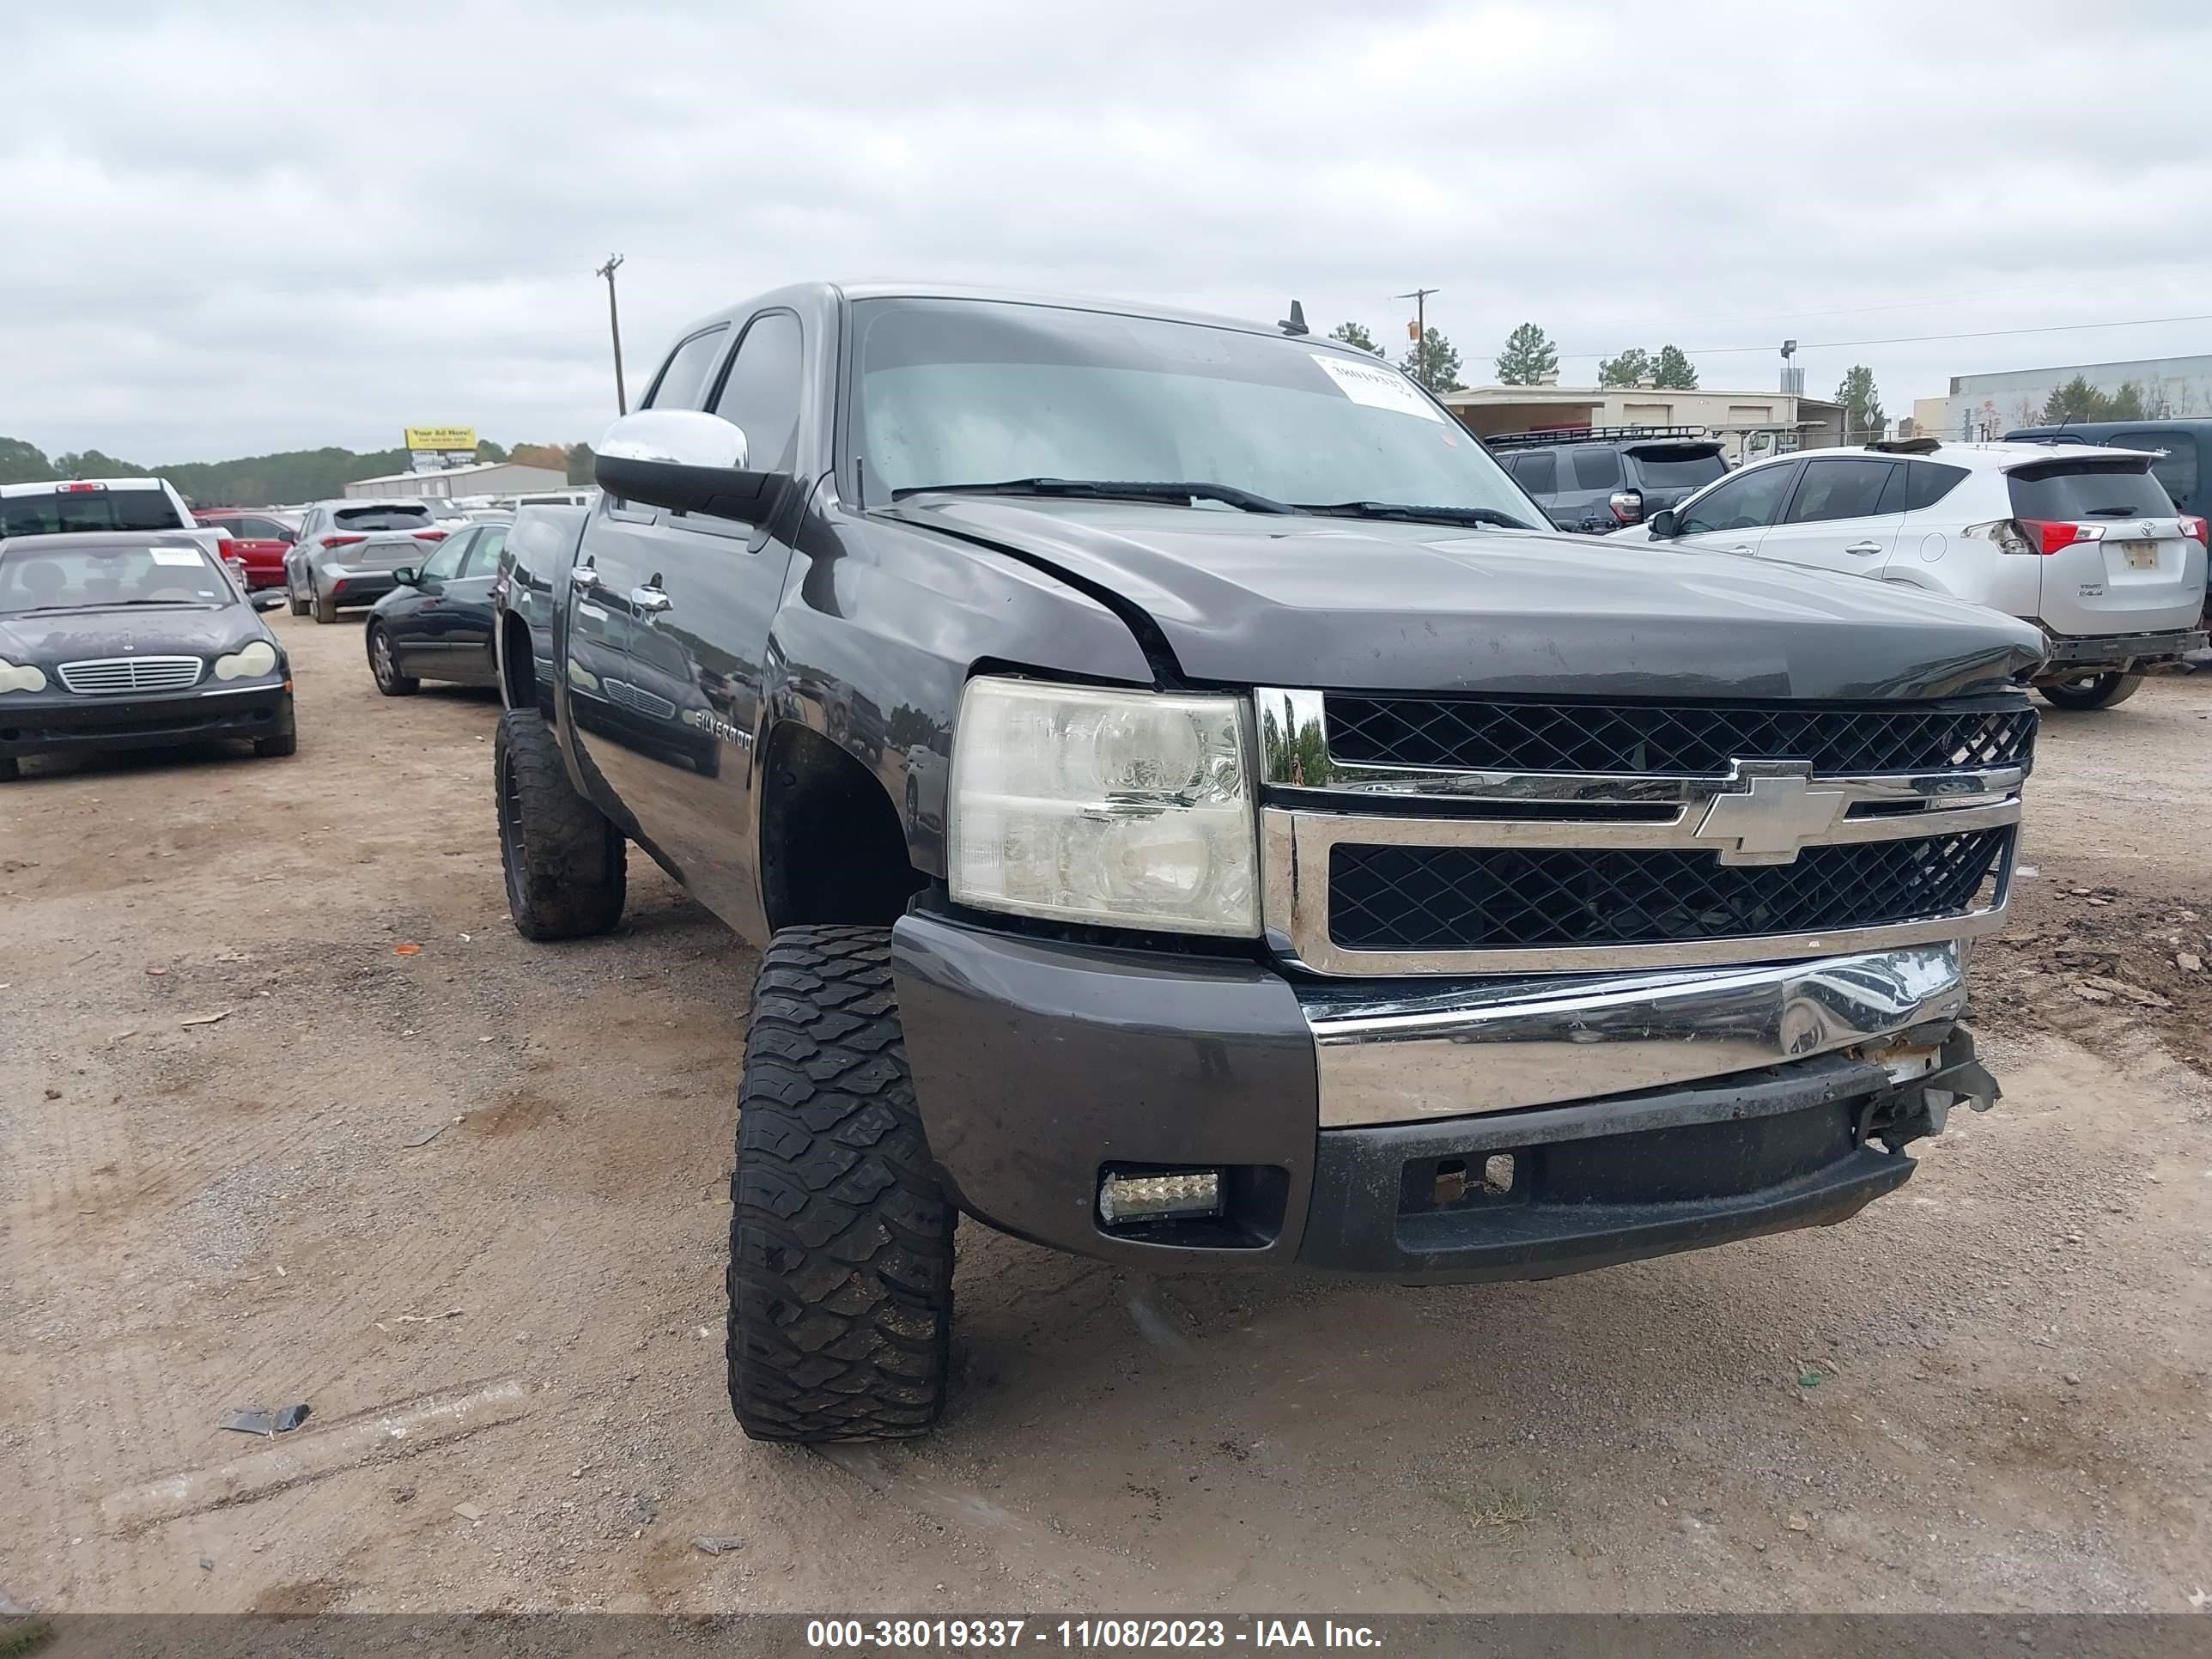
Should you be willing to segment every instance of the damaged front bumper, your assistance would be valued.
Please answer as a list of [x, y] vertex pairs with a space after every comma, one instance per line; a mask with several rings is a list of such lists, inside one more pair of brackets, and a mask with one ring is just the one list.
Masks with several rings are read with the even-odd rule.
[[[1963, 945], [1953, 941], [1769, 966], [1618, 975], [1358, 984], [1294, 977], [1258, 963], [1019, 937], [919, 910], [894, 929], [894, 970], [917, 1097], [934, 1159], [965, 1209], [1004, 1230], [1084, 1255], [1152, 1267], [1302, 1265], [1422, 1282], [1542, 1277], [1846, 1217], [1910, 1176], [1905, 1144], [1934, 1132], [1959, 1100], [1986, 1107], [1997, 1092], [1956, 1021], [1964, 1006]], [[1106, 1176], [1218, 1170], [1218, 1214], [1116, 1225], [1099, 1212]]]
[[2191, 653], [2206, 649], [2208, 635], [2203, 630], [2185, 629], [2116, 635], [2069, 636], [2047, 635], [2049, 652], [2045, 671], [2037, 677], [2039, 684], [2081, 678], [2106, 672], [2132, 672], [2179, 663]]

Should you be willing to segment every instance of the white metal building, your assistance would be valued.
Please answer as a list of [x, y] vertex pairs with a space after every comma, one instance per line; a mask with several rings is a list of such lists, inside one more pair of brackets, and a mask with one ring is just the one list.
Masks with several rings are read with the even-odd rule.
[[2000, 438], [2008, 430], [2042, 424], [2043, 410], [2051, 394], [2078, 376], [2108, 396], [2133, 386], [2145, 419], [2212, 416], [2212, 355], [2197, 356], [2037, 368], [1952, 377], [1941, 428], [1929, 428], [1933, 435], [1969, 441]]
[[564, 471], [510, 462], [489, 462], [437, 471], [407, 472], [354, 481], [343, 486], [348, 497], [428, 497], [442, 498], [508, 495], [563, 489], [568, 487]]

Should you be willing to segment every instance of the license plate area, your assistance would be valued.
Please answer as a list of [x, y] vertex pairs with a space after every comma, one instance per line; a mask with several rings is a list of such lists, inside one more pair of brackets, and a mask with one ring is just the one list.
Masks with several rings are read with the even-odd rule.
[[2154, 541], [2124, 541], [2118, 544], [2129, 568], [2133, 569], [2155, 569], [2158, 564], [2158, 544]]

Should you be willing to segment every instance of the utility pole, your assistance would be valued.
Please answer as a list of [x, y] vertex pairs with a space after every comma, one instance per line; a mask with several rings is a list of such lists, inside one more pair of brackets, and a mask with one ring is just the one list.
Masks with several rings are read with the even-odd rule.
[[1413, 327], [1412, 337], [1416, 345], [1415, 360], [1419, 380], [1425, 388], [1431, 385], [1428, 359], [1425, 351], [1425, 301], [1426, 297], [1439, 291], [1432, 288], [1417, 288], [1414, 291], [1393, 297], [1415, 299], [1417, 307], [1417, 317]]
[[623, 262], [622, 255], [611, 253], [607, 262], [593, 273], [606, 281], [608, 288], [611, 329], [612, 338], [614, 368], [617, 387], [618, 416], [627, 416], [627, 407], [616, 291], [615, 273]]

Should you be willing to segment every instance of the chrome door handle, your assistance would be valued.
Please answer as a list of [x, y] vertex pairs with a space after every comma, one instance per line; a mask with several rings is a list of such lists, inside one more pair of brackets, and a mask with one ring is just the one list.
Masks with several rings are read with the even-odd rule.
[[635, 610], [643, 614], [653, 615], [665, 612], [672, 607], [672, 601], [664, 590], [658, 587], [647, 586], [633, 589], [630, 596], [631, 603]]
[[576, 568], [572, 573], [572, 586], [586, 590], [596, 589], [600, 584], [600, 576], [592, 567], [587, 565]]
[[1724, 550], [1729, 553], [1735, 555], [1748, 555], [1753, 551], [1749, 544], [1741, 544]]
[[1884, 544], [1875, 541], [1862, 541], [1847, 545], [1844, 550], [1846, 553], [1861, 556], [1869, 556], [1878, 554], [1884, 550]]

